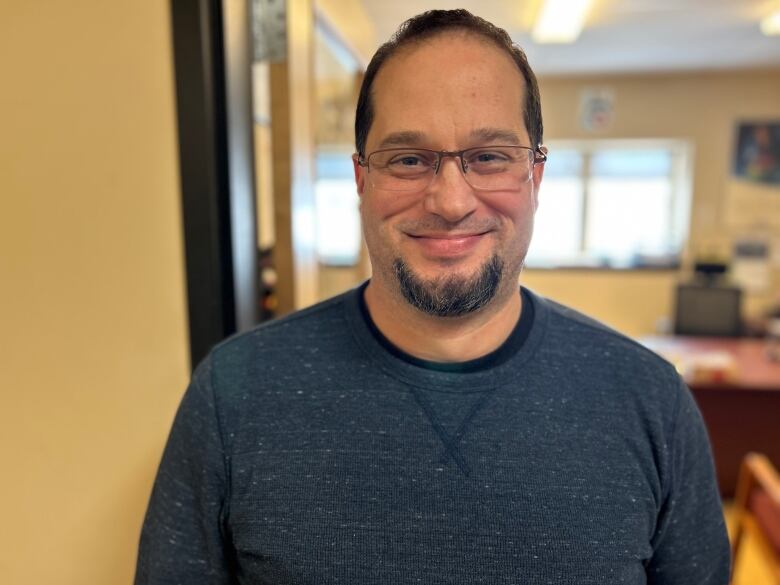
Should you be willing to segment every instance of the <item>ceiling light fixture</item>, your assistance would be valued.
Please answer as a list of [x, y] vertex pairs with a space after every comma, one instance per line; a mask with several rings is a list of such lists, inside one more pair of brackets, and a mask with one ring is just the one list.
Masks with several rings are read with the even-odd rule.
[[769, 36], [780, 35], [780, 8], [779, 8], [764, 18], [760, 24], [761, 30], [764, 35]]
[[545, 0], [535, 24], [532, 33], [533, 40], [538, 43], [570, 43], [575, 41], [581, 32], [586, 17], [593, 0]]

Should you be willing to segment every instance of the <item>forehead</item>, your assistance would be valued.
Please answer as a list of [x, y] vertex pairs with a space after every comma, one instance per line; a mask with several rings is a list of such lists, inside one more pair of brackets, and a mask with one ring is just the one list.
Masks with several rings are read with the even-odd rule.
[[369, 148], [377, 145], [386, 135], [407, 132], [429, 137], [432, 146], [439, 148], [464, 147], [463, 142], [469, 140], [469, 136], [485, 129], [497, 129], [515, 133], [528, 140], [523, 117], [525, 86], [521, 72], [509, 54], [491, 41], [467, 32], [456, 31], [443, 33], [405, 47], [386, 61], [375, 78], [371, 95], [374, 118], [368, 137]]

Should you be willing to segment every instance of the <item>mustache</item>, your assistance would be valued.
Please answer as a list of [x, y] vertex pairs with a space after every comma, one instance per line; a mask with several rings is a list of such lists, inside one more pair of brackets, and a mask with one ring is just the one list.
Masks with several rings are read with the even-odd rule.
[[445, 232], [457, 232], [480, 233], [492, 231], [498, 228], [498, 223], [495, 219], [487, 218], [480, 219], [466, 218], [455, 222], [451, 222], [439, 216], [431, 216], [422, 219], [406, 221], [398, 224], [398, 228], [402, 231], [408, 233]]

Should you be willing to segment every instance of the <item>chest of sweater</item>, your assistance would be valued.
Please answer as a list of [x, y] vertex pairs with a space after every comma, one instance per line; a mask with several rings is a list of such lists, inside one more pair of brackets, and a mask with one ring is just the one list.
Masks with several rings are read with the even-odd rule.
[[643, 563], [651, 554], [650, 542], [661, 496], [658, 475], [652, 465], [654, 440], [634, 418], [609, 409], [588, 411], [584, 403], [552, 404], [546, 397], [533, 400], [509, 387], [474, 393], [452, 393], [412, 387], [350, 388], [336, 386], [288, 389], [287, 400], [273, 400], [273, 407], [248, 411], [230, 461], [230, 492], [226, 527], [239, 571], [246, 583], [644, 583]]

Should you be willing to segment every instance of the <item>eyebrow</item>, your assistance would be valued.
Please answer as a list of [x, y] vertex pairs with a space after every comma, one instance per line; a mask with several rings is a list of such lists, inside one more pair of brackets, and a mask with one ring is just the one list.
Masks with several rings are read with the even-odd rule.
[[[479, 128], [470, 133], [470, 142], [476, 142], [484, 144], [492, 143], [494, 144], [517, 145], [521, 145], [521, 140], [518, 134], [514, 131], [508, 129], [492, 128]], [[422, 132], [412, 130], [395, 132], [388, 135], [378, 144], [378, 149], [391, 148], [397, 146], [419, 146], [426, 142], [426, 135]]]
[[489, 143], [511, 145], [520, 145], [521, 141], [520, 136], [514, 131], [506, 129], [494, 128], [480, 128], [470, 132], [470, 138], [475, 141], [481, 142], [485, 144]]
[[396, 146], [418, 146], [425, 141], [425, 136], [422, 132], [416, 131], [400, 131], [392, 133], [387, 136], [379, 143], [378, 148], [386, 148]]

